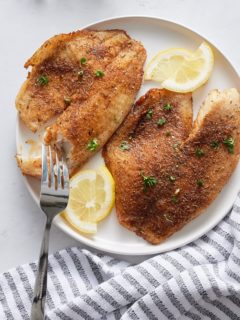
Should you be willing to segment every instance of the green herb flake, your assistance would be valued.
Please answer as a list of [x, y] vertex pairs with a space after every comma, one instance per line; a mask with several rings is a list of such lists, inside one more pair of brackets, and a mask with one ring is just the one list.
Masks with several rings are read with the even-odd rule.
[[69, 106], [71, 104], [72, 100], [70, 97], [64, 97], [64, 102], [66, 106]]
[[99, 70], [98, 70], [95, 72], [95, 76], [98, 77], [103, 77], [105, 75], [103, 71]]
[[146, 114], [146, 119], [150, 120], [151, 119], [153, 114], [153, 110], [151, 109], [150, 108]]
[[173, 106], [172, 105], [168, 103], [169, 104], [164, 105], [163, 108], [163, 109], [167, 111], [171, 111], [173, 108]]
[[150, 188], [155, 187], [158, 182], [156, 178], [152, 176], [145, 176], [142, 172], [141, 174], [143, 181], [143, 187], [145, 192]]
[[174, 182], [176, 179], [176, 177], [174, 176], [169, 176], [169, 180], [172, 182]]
[[84, 75], [84, 71], [83, 70], [79, 70], [78, 73], [78, 79], [82, 79], [83, 75]]
[[178, 203], [178, 199], [177, 195], [174, 195], [171, 200], [172, 200], [172, 203], [177, 204]]
[[196, 183], [198, 187], [203, 187], [204, 185], [204, 184], [203, 180], [199, 179], [198, 179]]
[[225, 144], [227, 148], [229, 153], [233, 154], [234, 153], [234, 149], [235, 141], [233, 137], [229, 137], [225, 139], [224, 139], [223, 143]]
[[126, 141], [122, 141], [122, 142], [119, 147], [122, 151], [125, 151], [130, 150], [130, 147], [128, 142]]
[[157, 125], [159, 126], [163, 126], [166, 122], [166, 119], [163, 117], [161, 118], [157, 121]]
[[83, 56], [80, 60], [81, 65], [85, 65], [87, 63], [87, 59], [84, 57]]
[[211, 147], [212, 148], [216, 150], [219, 148], [219, 142], [215, 140], [213, 140], [210, 145]]
[[48, 84], [49, 82], [49, 80], [47, 76], [45, 75], [40, 75], [37, 80], [36, 83], [41, 86], [44, 86]]
[[203, 149], [199, 148], [197, 148], [195, 152], [195, 154], [198, 158], [202, 158], [200, 157], [204, 156], [205, 153], [204, 153]]
[[96, 138], [95, 138], [91, 140], [90, 140], [88, 144], [87, 145], [87, 150], [91, 151], [92, 152], [96, 151], [96, 150], [99, 146], [99, 144]]

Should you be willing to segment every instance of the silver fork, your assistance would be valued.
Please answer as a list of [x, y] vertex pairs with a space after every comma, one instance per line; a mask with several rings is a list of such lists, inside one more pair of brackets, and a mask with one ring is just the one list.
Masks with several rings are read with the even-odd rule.
[[[38, 270], [35, 283], [34, 294], [31, 315], [31, 320], [44, 320], [44, 314], [47, 286], [48, 251], [49, 243], [49, 235], [53, 219], [56, 215], [66, 208], [69, 196], [69, 178], [68, 171], [64, 157], [59, 161], [57, 153], [55, 151], [56, 157], [54, 162], [51, 147], [42, 145], [42, 177], [41, 181], [40, 204], [41, 209], [45, 213], [47, 218], [40, 254], [38, 266]], [[49, 157], [49, 163], [48, 160], [48, 155]]]

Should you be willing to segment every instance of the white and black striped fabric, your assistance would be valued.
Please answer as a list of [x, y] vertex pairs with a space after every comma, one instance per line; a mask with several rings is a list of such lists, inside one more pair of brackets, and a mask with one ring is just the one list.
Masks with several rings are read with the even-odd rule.
[[[195, 320], [208, 319], [215, 320], [240, 319], [240, 199], [238, 198], [231, 212], [213, 230], [196, 241], [177, 250], [155, 256], [136, 266], [131, 266], [126, 262], [117, 260], [105, 255], [95, 254], [76, 248], [69, 248], [56, 253], [50, 257], [48, 280], [48, 290], [46, 306], [46, 319], [57, 320], [69, 320], [82, 319], [86, 320], [105, 319], [139, 320], [178, 319], [191, 319]], [[0, 277], [0, 319], [15, 320], [30, 319], [30, 312], [36, 266], [34, 262], [3, 273]]]

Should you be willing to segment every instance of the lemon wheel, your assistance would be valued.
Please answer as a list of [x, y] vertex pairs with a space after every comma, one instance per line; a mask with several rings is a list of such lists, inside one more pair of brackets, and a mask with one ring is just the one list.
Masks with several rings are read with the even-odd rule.
[[145, 80], [152, 80], [156, 81], [161, 82], [170, 77], [180, 66], [184, 61], [185, 60], [191, 56], [192, 52], [188, 50], [181, 48], [175, 48], [166, 50], [160, 52], [152, 58], [150, 62], [147, 64], [144, 76]]
[[95, 233], [97, 230], [97, 223], [105, 218], [111, 212], [115, 199], [115, 186], [114, 181], [110, 173], [106, 167], [103, 167], [98, 170], [84, 170], [79, 172], [72, 177], [70, 181], [70, 196], [68, 205], [66, 209], [63, 213], [63, 217], [75, 228], [79, 231], [85, 233]]
[[160, 52], [151, 60], [147, 66], [145, 73], [145, 79], [153, 80], [161, 82], [163, 88], [177, 92], [192, 92], [208, 81], [212, 71], [214, 63], [214, 56], [211, 47], [207, 43], [203, 42], [196, 51], [192, 52], [181, 48], [171, 49]]

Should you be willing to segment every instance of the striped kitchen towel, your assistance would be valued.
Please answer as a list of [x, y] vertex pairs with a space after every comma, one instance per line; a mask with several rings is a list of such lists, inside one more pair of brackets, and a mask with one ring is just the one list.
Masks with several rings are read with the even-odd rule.
[[[157, 255], [136, 266], [131, 266], [126, 262], [117, 260], [105, 255], [92, 253], [76, 248], [69, 248], [56, 253], [50, 257], [48, 288], [46, 307], [46, 319], [57, 320], [67, 320], [82, 319], [86, 320], [103, 319], [142, 320], [175, 319], [192, 319], [196, 320], [207, 319], [217, 320], [240, 319], [240, 199], [238, 198], [231, 212], [211, 231], [194, 242], [174, 251]], [[3, 273], [0, 277], [0, 319], [14, 320], [30, 319], [31, 302], [33, 294], [34, 277], [36, 270], [36, 263], [31, 263]]]

